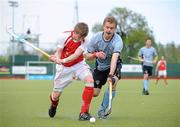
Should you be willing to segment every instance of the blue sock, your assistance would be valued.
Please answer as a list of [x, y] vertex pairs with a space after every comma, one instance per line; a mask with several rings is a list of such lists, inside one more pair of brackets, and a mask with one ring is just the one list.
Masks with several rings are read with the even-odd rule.
[[[109, 104], [109, 89], [107, 89], [104, 94], [103, 100], [101, 105], [99, 109], [100, 111], [103, 110], [105, 111]], [[114, 89], [112, 92], [112, 101], [115, 96], [116, 91]]]
[[144, 80], [144, 88], [146, 92], [148, 89], [148, 80]]

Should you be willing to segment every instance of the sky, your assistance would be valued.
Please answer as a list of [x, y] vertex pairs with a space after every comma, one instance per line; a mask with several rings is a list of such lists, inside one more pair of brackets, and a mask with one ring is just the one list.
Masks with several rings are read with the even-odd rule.
[[[79, 20], [87, 23], [91, 29], [94, 24], [98, 22], [102, 23], [105, 17], [113, 8], [118, 7], [125, 7], [128, 9], [140, 14], [145, 17], [147, 21], [149, 26], [153, 31], [156, 41], [161, 43], [166, 44], [173, 41], [176, 44], [180, 45], [180, 0], [21, 0], [17, 0], [19, 6], [15, 10], [15, 14], [14, 29], [16, 33], [25, 33], [28, 27], [31, 27], [31, 32], [33, 33], [40, 34], [40, 42], [55, 42], [57, 39], [59, 33], [68, 30], [72, 30], [74, 25], [76, 21], [75, 4], [76, 1], [78, 2], [78, 12]], [[9, 5], [8, 0], [0, 0], [0, 41], [8, 41], [10, 37], [5, 30], [6, 26], [12, 26], [12, 9]]]

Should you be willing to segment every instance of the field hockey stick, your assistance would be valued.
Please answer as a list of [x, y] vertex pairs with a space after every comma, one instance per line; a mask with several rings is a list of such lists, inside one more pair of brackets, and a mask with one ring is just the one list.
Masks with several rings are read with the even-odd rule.
[[11, 31], [12, 29], [12, 27], [6, 27], [6, 31], [18, 41], [24, 43], [29, 46], [36, 50], [37, 51], [41, 53], [49, 58], [50, 56], [50, 55], [41, 49], [35, 46], [28, 41], [17, 35]]
[[139, 59], [134, 57], [128, 56], [129, 59], [142, 62], [152, 63], [152, 61], [147, 61], [149, 60], [142, 61]]
[[108, 81], [109, 87], [109, 102], [108, 107], [105, 113], [105, 116], [109, 115], [111, 113], [112, 105], [112, 81]]

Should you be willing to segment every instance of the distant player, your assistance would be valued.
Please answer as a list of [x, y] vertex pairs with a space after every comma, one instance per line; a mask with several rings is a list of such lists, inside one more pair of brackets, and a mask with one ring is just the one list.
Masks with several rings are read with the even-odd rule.
[[167, 63], [165, 59], [164, 60], [164, 56], [163, 55], [159, 61], [158, 61], [155, 72], [156, 72], [157, 76], [156, 80], [156, 84], [158, 84], [158, 80], [159, 80], [161, 76], [163, 77], [165, 85], [169, 84], [167, 82]]
[[[158, 58], [156, 49], [153, 46], [152, 48], [152, 43], [151, 38], [147, 38], [146, 41], [146, 45], [139, 50], [138, 56], [141, 61], [142, 61], [143, 75], [143, 80], [144, 78], [143, 85], [143, 95], [149, 95], [148, 87], [149, 81], [149, 77], [152, 76], [153, 64], [155, 64], [156, 63]], [[148, 62], [145, 61], [152, 61], [152, 63]]]

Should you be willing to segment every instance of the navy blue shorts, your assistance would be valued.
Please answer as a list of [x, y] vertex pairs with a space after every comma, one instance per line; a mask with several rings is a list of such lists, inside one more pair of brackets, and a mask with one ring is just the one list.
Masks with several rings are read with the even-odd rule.
[[143, 74], [149, 74], [147, 75], [152, 76], [152, 73], [153, 67], [149, 66], [143, 65]]
[[[94, 84], [94, 88], [100, 88], [100, 90], [105, 83], [106, 83], [110, 70], [111, 69], [109, 69], [102, 71], [101, 71], [96, 68], [95, 70], [94, 68], [93, 74]], [[121, 74], [122, 62], [120, 58], [117, 63], [117, 65], [114, 75], [118, 77], [120, 80], [121, 78]]]

